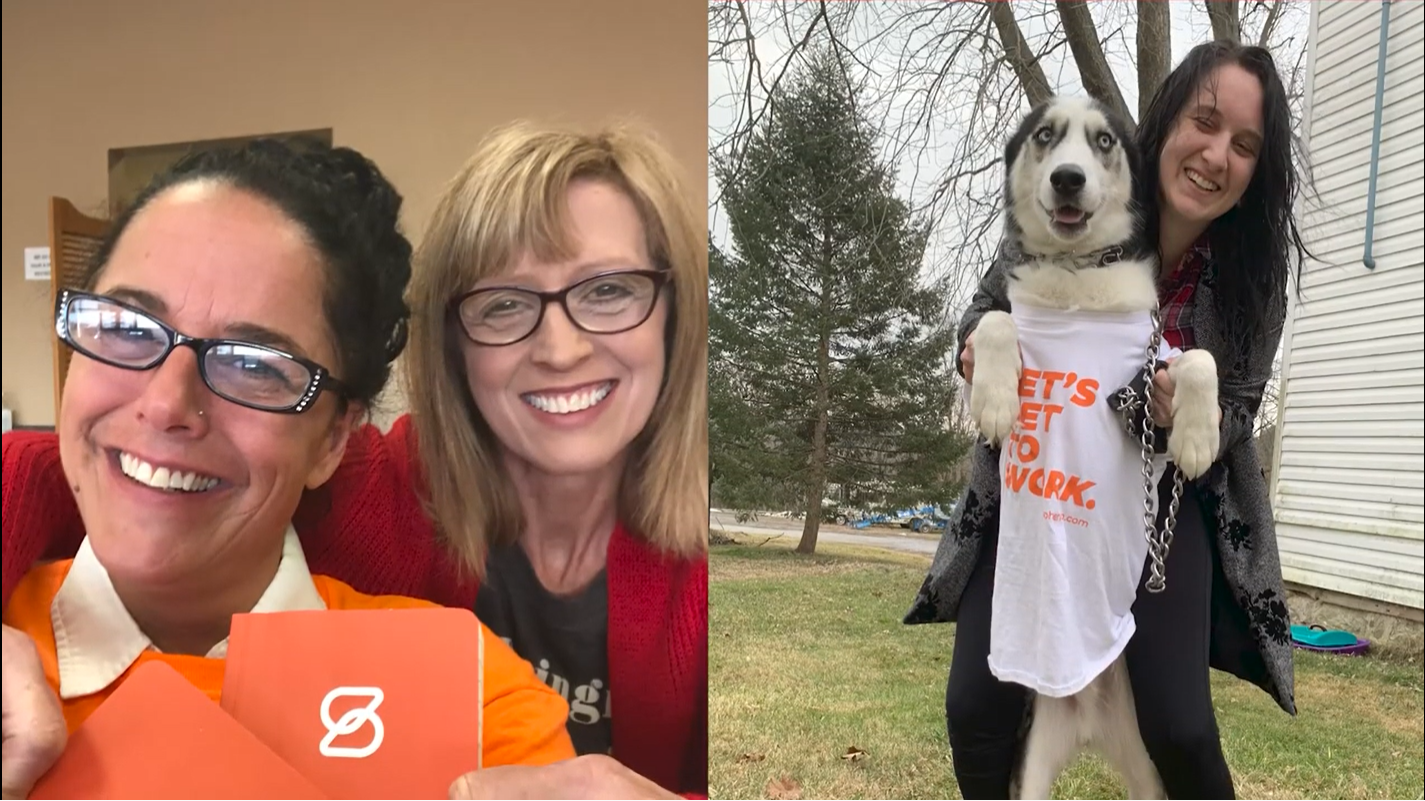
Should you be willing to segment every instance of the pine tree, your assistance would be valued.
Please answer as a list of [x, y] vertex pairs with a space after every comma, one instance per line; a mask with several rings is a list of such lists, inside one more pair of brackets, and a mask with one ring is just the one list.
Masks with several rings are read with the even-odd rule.
[[944, 324], [943, 287], [924, 285], [920, 276], [928, 229], [895, 194], [892, 173], [878, 158], [875, 132], [833, 55], [824, 52], [815, 57], [774, 96], [773, 112], [750, 136], [734, 171], [731, 158], [714, 161], [731, 235], [731, 253], [710, 246], [710, 438], [713, 473], [721, 503], [756, 508], [802, 506], [806, 516], [799, 552], [814, 553], [827, 484], [842, 487], [844, 500], [862, 506], [948, 501], [952, 492], [947, 476], [969, 441], [948, 426], [953, 396], [948, 369], [954, 334]]

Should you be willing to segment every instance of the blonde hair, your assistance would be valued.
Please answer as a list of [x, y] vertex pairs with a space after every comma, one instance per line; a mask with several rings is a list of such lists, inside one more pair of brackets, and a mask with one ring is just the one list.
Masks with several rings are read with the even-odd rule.
[[512, 484], [499, 459], [499, 443], [474, 404], [466, 380], [459, 328], [447, 312], [451, 299], [481, 279], [504, 271], [527, 251], [544, 261], [568, 258], [574, 252], [566, 217], [569, 184], [581, 180], [601, 180], [623, 191], [635, 204], [642, 219], [653, 264], [671, 271], [672, 301], [665, 382], [647, 425], [634, 440], [619, 490], [618, 515], [627, 528], [663, 552], [692, 557], [706, 552], [708, 500], [707, 427], [707, 247], [673, 159], [650, 134], [620, 124], [592, 134], [516, 122], [488, 135], [442, 194], [416, 255], [416, 270], [409, 290], [413, 316], [405, 376], [423, 468], [427, 507], [443, 536], [476, 575], [482, 575], [488, 545], [512, 542], [524, 528], [523, 515]]

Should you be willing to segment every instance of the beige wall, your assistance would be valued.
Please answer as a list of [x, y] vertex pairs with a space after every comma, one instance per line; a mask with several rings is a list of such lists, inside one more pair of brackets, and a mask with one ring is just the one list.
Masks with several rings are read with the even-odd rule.
[[335, 143], [358, 148], [379, 164], [406, 197], [405, 223], [408, 234], [418, 238], [439, 190], [488, 128], [519, 116], [592, 125], [614, 116], [637, 116], [659, 131], [684, 166], [695, 208], [706, 207], [706, 4], [690, 0], [213, 0], [186, 3], [169, 0], [5, 0], [3, 7], [3, 354], [3, 390], [18, 426], [53, 423], [52, 354], [48, 283], [24, 281], [23, 247], [47, 244], [46, 201], [51, 194], [66, 197], [89, 214], [107, 206], [108, 149], [331, 127]]

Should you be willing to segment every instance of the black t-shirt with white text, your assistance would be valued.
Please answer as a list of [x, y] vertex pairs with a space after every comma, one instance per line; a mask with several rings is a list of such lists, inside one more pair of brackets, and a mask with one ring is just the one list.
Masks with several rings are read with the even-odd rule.
[[533, 666], [538, 677], [566, 699], [571, 707], [567, 728], [578, 755], [612, 753], [607, 661], [608, 616], [606, 571], [601, 571], [587, 587], [574, 595], [562, 596], [549, 592], [540, 582], [524, 550], [517, 543], [492, 549], [486, 563], [486, 574], [478, 593], [474, 611], [481, 621]]

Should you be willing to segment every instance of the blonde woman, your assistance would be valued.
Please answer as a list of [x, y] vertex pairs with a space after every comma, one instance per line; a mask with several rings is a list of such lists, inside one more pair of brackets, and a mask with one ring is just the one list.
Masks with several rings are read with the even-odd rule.
[[[568, 729], [580, 758], [546, 768], [490, 770], [464, 777], [451, 789], [457, 797], [661, 797], [707, 793], [707, 638], [706, 243], [670, 155], [650, 136], [624, 127], [591, 134], [519, 123], [490, 134], [446, 188], [417, 253], [407, 371], [410, 411], [384, 435], [370, 425], [354, 434], [334, 478], [304, 498], [293, 521], [312, 568], [368, 593], [409, 595], [471, 608], [571, 704]], [[23, 569], [44, 555], [76, 548], [83, 532], [43, 434], [21, 442], [5, 446], [4, 587], [6, 599]], [[26, 504], [10, 504], [12, 480], [28, 486]]]

